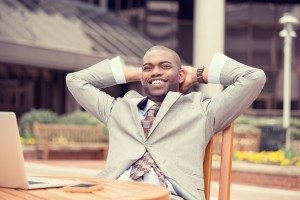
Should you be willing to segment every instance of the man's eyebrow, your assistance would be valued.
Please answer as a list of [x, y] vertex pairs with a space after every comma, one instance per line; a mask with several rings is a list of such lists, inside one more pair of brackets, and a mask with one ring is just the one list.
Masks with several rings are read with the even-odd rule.
[[[173, 64], [169, 61], [163, 61], [159, 62], [160, 65], [166, 63]], [[154, 65], [151, 63], [146, 63], [141, 66], [150, 65]]]
[[173, 64], [169, 61], [163, 61], [158, 64], [162, 64], [166, 63]]
[[153, 65], [150, 63], [146, 63], [141, 66], [149, 65]]

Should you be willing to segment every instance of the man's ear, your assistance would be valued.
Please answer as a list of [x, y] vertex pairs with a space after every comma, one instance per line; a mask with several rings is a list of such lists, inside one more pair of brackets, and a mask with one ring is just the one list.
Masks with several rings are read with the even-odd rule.
[[180, 84], [184, 82], [185, 80], [186, 75], [184, 70], [180, 67], [179, 72], [179, 82]]

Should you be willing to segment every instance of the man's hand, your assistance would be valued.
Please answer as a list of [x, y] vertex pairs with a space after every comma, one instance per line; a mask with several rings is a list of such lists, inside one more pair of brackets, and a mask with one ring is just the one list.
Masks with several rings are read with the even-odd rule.
[[[197, 68], [195, 68], [191, 66], [184, 66], [180, 67], [182, 68], [185, 74], [185, 80], [180, 85], [180, 92], [184, 93], [188, 91], [194, 84], [198, 83], [197, 76]], [[204, 81], [207, 82], [208, 78], [208, 69], [206, 68], [204, 68], [204, 70], [202, 74]]]
[[193, 67], [189, 66], [183, 66], [180, 68], [182, 68], [185, 74], [185, 79], [180, 85], [180, 92], [184, 93], [188, 91], [193, 85], [197, 83], [197, 76], [196, 78], [197, 69]]
[[124, 77], [125, 75], [126, 82], [133, 82], [140, 81], [141, 79], [142, 73], [142, 69], [140, 68], [129, 66], [125, 66], [127, 67], [123, 67]]

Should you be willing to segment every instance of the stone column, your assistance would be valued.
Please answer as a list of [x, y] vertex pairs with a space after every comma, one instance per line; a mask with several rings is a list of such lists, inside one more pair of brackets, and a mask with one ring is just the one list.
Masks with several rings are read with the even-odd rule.
[[[197, 67], [202, 65], [209, 66], [211, 60], [213, 56], [216, 52], [224, 53], [224, 47], [225, 11], [225, 0], [194, 0], [194, 21], [193, 60], [193, 66]], [[222, 91], [223, 87], [221, 85], [209, 84], [201, 86], [201, 90], [210, 96], [214, 96]]]

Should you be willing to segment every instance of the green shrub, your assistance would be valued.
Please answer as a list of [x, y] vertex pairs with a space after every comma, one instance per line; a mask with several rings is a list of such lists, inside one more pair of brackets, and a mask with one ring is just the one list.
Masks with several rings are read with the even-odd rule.
[[235, 129], [234, 127], [235, 134], [241, 135], [245, 134], [249, 135], [250, 134], [255, 134], [256, 136], [256, 134], [261, 132], [260, 129], [252, 125], [246, 124], [236, 124]]
[[291, 139], [296, 140], [300, 140], [300, 129], [298, 128], [293, 128], [292, 126], [291, 131]]
[[93, 125], [97, 125], [102, 124], [101, 122], [92, 115], [90, 113], [83, 111], [77, 110], [77, 111], [67, 114], [61, 116], [59, 119], [58, 123], [63, 124], [78, 124]]
[[242, 115], [235, 120], [235, 124], [244, 124], [251, 125], [257, 127], [268, 124], [269, 125], [278, 125], [282, 124], [282, 118], [278, 117], [271, 118], [263, 117], [250, 116], [244, 115]]
[[98, 125], [102, 126], [102, 132], [108, 142], [108, 131], [107, 127], [91, 114], [85, 111], [83, 111], [77, 110], [77, 111], [67, 114], [61, 116], [59, 119], [58, 123], [62, 124], [66, 124], [91, 125]]
[[33, 137], [33, 133], [32, 126], [34, 122], [47, 123], [52, 123], [67, 124], [88, 125], [98, 125], [102, 126], [102, 132], [107, 139], [108, 141], [108, 131], [105, 125], [103, 124], [97, 119], [94, 116], [87, 112], [78, 110], [74, 112], [60, 116], [59, 116], [55, 113], [49, 110], [42, 110], [44, 109], [38, 110], [34, 109], [26, 113], [21, 116], [19, 122], [19, 126], [20, 132], [22, 137], [26, 138], [30, 138]]
[[19, 122], [19, 126], [20, 132], [22, 137], [27, 138], [32, 137], [33, 135], [32, 126], [34, 122], [49, 123], [57, 123], [58, 121], [58, 115], [53, 112], [49, 110], [45, 110], [41, 109], [41, 110], [32, 109], [31, 111], [26, 113], [21, 116]]
[[[238, 129], [241, 125], [241, 129], [245, 129], [244, 125], [250, 126], [246, 128], [257, 127], [264, 125], [282, 125], [282, 117], [259, 117], [255, 116], [241, 115], [235, 120], [235, 124]], [[300, 140], [300, 118], [291, 118], [291, 139], [298, 140]]]
[[[255, 126], [266, 125], [266, 124], [270, 125], [274, 124], [275, 125], [282, 125], [283, 120], [282, 117], [261, 117], [253, 116], [241, 115], [235, 120], [235, 124], [247, 124]], [[300, 128], [300, 118], [291, 118], [291, 127], [298, 128]]]
[[291, 121], [291, 126], [296, 128], [300, 128], [300, 118], [292, 118]]

